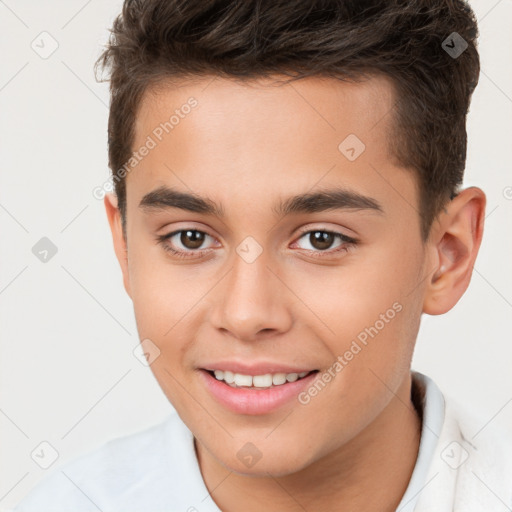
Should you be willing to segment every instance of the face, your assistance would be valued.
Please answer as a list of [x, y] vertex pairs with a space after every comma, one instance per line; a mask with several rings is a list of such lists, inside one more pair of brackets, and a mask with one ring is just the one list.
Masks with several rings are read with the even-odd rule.
[[387, 149], [394, 98], [391, 83], [378, 77], [357, 84], [313, 77], [285, 85], [266, 80], [241, 84], [231, 80], [211, 77], [147, 92], [138, 112], [134, 148], [149, 148], [127, 176], [127, 259], [121, 258], [126, 289], [133, 301], [139, 335], [150, 355], [151, 369], [165, 394], [201, 445], [214, 458], [232, 471], [253, 475], [294, 473], [348, 444], [383, 414], [394, 393], [406, 397], [412, 351], [421, 317], [426, 256], [420, 235], [416, 178], [412, 171], [398, 167]]

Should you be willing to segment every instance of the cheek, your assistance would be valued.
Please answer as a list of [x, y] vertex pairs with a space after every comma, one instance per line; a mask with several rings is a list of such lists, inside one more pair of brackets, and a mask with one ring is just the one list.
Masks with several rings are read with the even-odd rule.
[[[390, 250], [375, 254], [376, 251], [368, 250], [365, 254], [351, 256], [337, 267], [312, 267], [303, 272], [297, 269], [288, 278], [295, 292], [306, 304], [315, 318], [310, 318], [330, 337], [346, 339], [354, 337], [360, 332], [378, 322], [382, 314], [389, 310], [389, 315], [393, 321], [398, 306], [392, 307], [396, 302], [403, 308], [411, 301], [411, 291], [417, 286], [419, 269], [416, 255], [406, 258], [400, 257], [398, 252]], [[389, 323], [397, 324], [401, 320]]]
[[189, 364], [190, 356], [187, 356], [198, 329], [196, 313], [200, 310], [201, 299], [208, 290], [207, 283], [199, 287], [197, 275], [190, 271], [189, 267], [171, 264], [162, 253], [138, 250], [134, 248], [134, 252], [130, 256], [130, 279], [133, 305], [138, 333], [141, 340], [148, 338], [157, 345], [160, 355], [150, 367], [159, 381], [167, 382], [172, 389], [176, 387], [174, 380], [165, 370], [176, 376]]
[[191, 316], [187, 314], [192, 305], [193, 288], [180, 281], [179, 269], [166, 265], [162, 258], [149, 258], [141, 252], [134, 253], [130, 263], [130, 277], [133, 305], [139, 340], [150, 340], [149, 348], [159, 354], [149, 366], [164, 394], [177, 410], [182, 410], [187, 406], [186, 397], [182, 387], [185, 356], [190, 342], [186, 335]]
[[164, 255], [146, 254], [140, 250], [134, 250], [130, 253], [129, 266], [131, 291], [137, 323], [144, 331], [148, 330], [160, 338], [185, 314], [193, 294], [193, 284], [184, 279], [179, 267], [173, 267], [165, 261]]
[[343, 373], [348, 386], [364, 384], [367, 379], [376, 379], [371, 373], [370, 368], [385, 381], [389, 381], [392, 387], [408, 371], [420, 320], [422, 303], [421, 296], [421, 252], [416, 244], [405, 247], [390, 242], [382, 251], [372, 250], [354, 256], [353, 263], [330, 268], [317, 269], [315, 274], [295, 274], [294, 290], [299, 296], [307, 298], [306, 302], [310, 310], [315, 313], [314, 324], [318, 326], [317, 333], [330, 353], [333, 363], [338, 356], [345, 356], [347, 371]]

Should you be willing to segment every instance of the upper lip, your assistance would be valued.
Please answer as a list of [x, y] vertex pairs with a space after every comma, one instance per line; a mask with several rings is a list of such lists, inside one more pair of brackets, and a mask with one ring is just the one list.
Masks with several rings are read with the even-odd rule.
[[298, 373], [314, 371], [316, 369], [306, 365], [302, 366], [293, 366], [286, 364], [275, 362], [258, 362], [246, 363], [239, 361], [221, 361], [217, 362], [206, 363], [200, 366], [202, 369], [209, 370], [216, 370], [229, 371], [236, 373], [253, 376], [260, 375], [280, 373]]

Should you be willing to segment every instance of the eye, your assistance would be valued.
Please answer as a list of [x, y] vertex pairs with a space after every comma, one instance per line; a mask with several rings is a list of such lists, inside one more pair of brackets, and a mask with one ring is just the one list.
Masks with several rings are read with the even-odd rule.
[[[181, 229], [168, 234], [156, 236], [157, 242], [162, 245], [165, 251], [171, 253], [174, 257], [183, 258], [197, 258], [209, 251], [209, 247], [200, 249], [208, 238], [214, 240], [213, 237], [202, 231], [195, 229]], [[341, 233], [327, 230], [318, 229], [316, 230], [310, 230], [302, 233], [298, 240], [304, 239], [313, 249], [301, 247], [315, 257], [326, 257], [323, 255], [331, 255], [335, 253], [345, 252], [357, 244], [358, 241]], [[333, 243], [338, 240], [339, 244], [332, 249]]]
[[198, 250], [203, 244], [207, 238], [214, 238], [204, 232], [194, 229], [184, 229], [182, 230], [178, 230], [169, 234], [157, 236], [157, 240], [163, 247], [166, 251], [178, 257], [184, 258], [191, 257], [196, 257], [206, 251], [206, 249]]
[[[318, 230], [311, 230], [303, 233], [299, 240], [305, 239], [308, 244], [312, 247], [312, 249], [306, 248], [314, 257], [318, 256], [322, 257], [324, 252], [330, 254], [345, 251], [357, 244], [357, 240], [338, 232], [316, 229]], [[331, 249], [337, 239], [340, 243], [332, 249]]]

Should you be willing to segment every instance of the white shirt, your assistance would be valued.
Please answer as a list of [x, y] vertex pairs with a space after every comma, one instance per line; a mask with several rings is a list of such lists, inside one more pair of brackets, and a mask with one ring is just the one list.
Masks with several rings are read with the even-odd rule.
[[[193, 435], [177, 414], [173, 413], [163, 422], [148, 429], [110, 441], [96, 449], [58, 467], [34, 487], [29, 494], [12, 512], [164, 512], [221, 512], [211, 498], [203, 480], [195, 453]], [[512, 506], [512, 441], [481, 434], [473, 442], [466, 431], [468, 420], [459, 421], [460, 413], [447, 404], [440, 390], [431, 379], [417, 372], [413, 372], [413, 380], [424, 394], [424, 399], [415, 404], [423, 409], [421, 437], [417, 461], [407, 488], [396, 512], [460, 512], [503, 511]]]
[[422, 411], [422, 425], [419, 449], [416, 463], [407, 488], [398, 507], [395, 512], [410, 512], [414, 511], [422, 488], [427, 480], [427, 474], [431, 464], [435, 449], [438, 440], [442, 429], [445, 412], [445, 403], [444, 398], [440, 390], [433, 380], [426, 376], [418, 372], [413, 372], [413, 385], [417, 385], [419, 392], [423, 394], [423, 399], [413, 405], [418, 409]]

